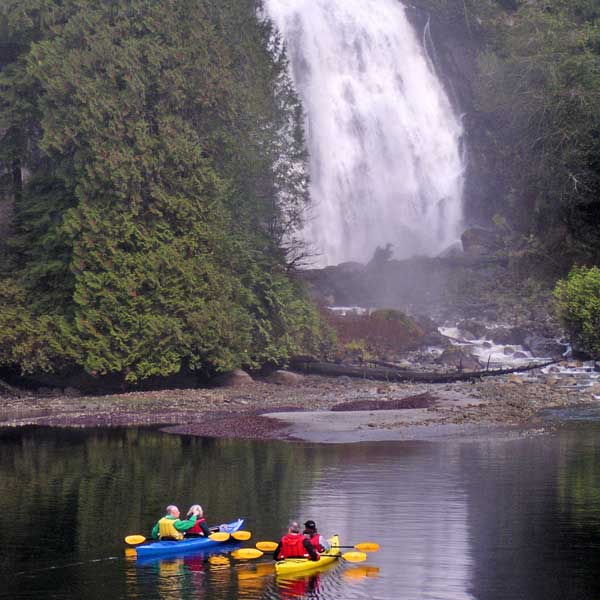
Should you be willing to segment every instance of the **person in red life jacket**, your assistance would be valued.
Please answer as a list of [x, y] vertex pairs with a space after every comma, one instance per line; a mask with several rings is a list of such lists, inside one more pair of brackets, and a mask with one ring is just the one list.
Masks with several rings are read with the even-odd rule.
[[327, 540], [323, 536], [318, 533], [315, 521], [311, 520], [307, 520], [304, 524], [305, 529], [304, 529], [303, 533], [310, 541], [315, 550], [320, 553], [330, 550], [330, 546]]
[[193, 527], [186, 531], [186, 537], [196, 537], [205, 536], [207, 537], [212, 533], [206, 523], [206, 521], [203, 516], [203, 510], [200, 505], [196, 504], [197, 505], [192, 505], [188, 511], [187, 516], [196, 514], [196, 522]]
[[169, 505], [166, 509], [166, 515], [159, 520], [155, 525], [150, 536], [154, 539], [167, 540], [181, 540], [184, 536], [184, 532], [192, 528], [196, 522], [196, 513], [186, 520], [179, 520], [180, 512], [177, 506], [173, 505]]
[[282, 560], [288, 558], [309, 558], [314, 561], [319, 561], [319, 556], [307, 537], [300, 533], [300, 528], [297, 522], [293, 521], [289, 525], [287, 534], [283, 536], [273, 554], [274, 560]]

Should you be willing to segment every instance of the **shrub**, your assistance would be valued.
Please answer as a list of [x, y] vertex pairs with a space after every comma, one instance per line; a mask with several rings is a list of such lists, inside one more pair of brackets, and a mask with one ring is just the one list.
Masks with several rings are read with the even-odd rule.
[[559, 281], [554, 291], [554, 295], [557, 302], [557, 309], [558, 315], [571, 338], [572, 343], [579, 349], [595, 357], [600, 356], [600, 267], [574, 267], [565, 280]]

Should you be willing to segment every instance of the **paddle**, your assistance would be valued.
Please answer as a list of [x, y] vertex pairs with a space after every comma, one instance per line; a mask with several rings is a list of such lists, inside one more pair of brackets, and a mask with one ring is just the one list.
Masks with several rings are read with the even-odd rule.
[[239, 530], [232, 533], [231, 537], [239, 541], [246, 541], [250, 539], [252, 535], [250, 531]]
[[145, 537], [141, 535], [129, 535], [124, 538], [124, 540], [127, 544], [132, 545], [138, 545], [146, 541]]
[[[219, 542], [223, 542], [229, 540], [230, 537], [240, 540], [245, 540], [250, 539], [252, 533], [243, 531], [239, 531], [235, 533], [243, 534], [243, 536], [238, 538], [234, 536], [230, 536], [230, 534], [226, 532], [217, 532], [213, 533], [208, 536], [211, 540]], [[145, 537], [141, 535], [129, 535], [124, 538], [124, 541], [128, 544], [133, 546], [138, 545], [146, 541]]]
[[[358, 550], [362, 552], [377, 552], [380, 548], [379, 544], [372, 542], [362, 542], [352, 546], [339, 546], [339, 548], [350, 548]], [[274, 551], [277, 547], [277, 543], [270, 541], [261, 541], [256, 543], [256, 547], [260, 550], [265, 552]]]
[[231, 552], [231, 556], [236, 559], [252, 559], [259, 558], [263, 556], [263, 552], [257, 549], [251, 548], [241, 548], [243, 549], [238, 549]]
[[[348, 552], [340, 555], [323, 553], [320, 556], [326, 557], [340, 557], [349, 562], [363, 562], [368, 556], [363, 552]], [[259, 551], [272, 552], [277, 548], [278, 544], [270, 541], [262, 541], [256, 543], [256, 547]], [[379, 545], [371, 542], [365, 542], [360, 544], [362, 546], [367, 545], [368, 547], [372, 547], [376, 546], [379, 550]], [[345, 546], [351, 548], [358, 548], [359, 544], [355, 546]]]

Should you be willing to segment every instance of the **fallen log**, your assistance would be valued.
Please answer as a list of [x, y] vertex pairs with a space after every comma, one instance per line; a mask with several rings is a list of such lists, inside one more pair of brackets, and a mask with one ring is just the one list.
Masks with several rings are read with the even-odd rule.
[[21, 390], [20, 390], [0, 379], [0, 391], [4, 390], [4, 392], [6, 392], [11, 395], [11, 396], [20, 397], [24, 396], [26, 394]]
[[317, 362], [307, 362], [295, 361], [290, 365], [294, 370], [309, 374], [328, 376], [345, 376], [349, 377], [384, 381], [401, 382], [448, 383], [478, 379], [528, 371], [552, 365], [560, 361], [553, 361], [508, 369], [487, 370], [468, 372], [457, 371], [440, 373], [408, 371], [395, 368], [380, 368]]

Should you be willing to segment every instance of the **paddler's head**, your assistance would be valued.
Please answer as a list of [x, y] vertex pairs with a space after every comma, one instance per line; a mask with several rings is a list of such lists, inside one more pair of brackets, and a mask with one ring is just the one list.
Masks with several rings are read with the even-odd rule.
[[295, 521], [291, 521], [289, 524], [288, 529], [289, 533], [296, 533], [296, 534], [300, 532], [300, 528], [298, 523]]
[[304, 523], [305, 531], [304, 529], [304, 534], [310, 535], [314, 535], [317, 531], [317, 527], [315, 521], [313, 520], [308, 520]]
[[167, 516], [171, 516], [177, 518], [179, 518], [180, 514], [180, 512], [177, 506], [173, 505], [169, 505], [168, 507], [167, 505], [166, 512]]

